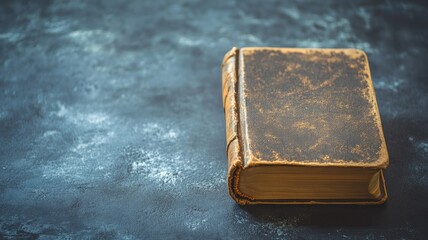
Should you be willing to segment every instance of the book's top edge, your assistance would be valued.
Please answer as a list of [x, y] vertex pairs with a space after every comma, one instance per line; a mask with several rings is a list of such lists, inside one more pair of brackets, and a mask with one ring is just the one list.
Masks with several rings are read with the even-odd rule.
[[313, 51], [335, 52], [345, 51], [348, 52], [355, 52], [359, 54], [363, 54], [366, 55], [366, 54], [363, 50], [355, 48], [299, 48], [279, 47], [242, 47], [244, 48], [239, 48], [241, 52], [242, 51], [248, 52], [255, 51], [262, 51], [267, 50], [285, 52], [305, 52], [305, 53]]
[[[326, 53], [341, 52], [351, 57], [356, 58], [357, 58], [363, 55], [367, 60], [368, 58], [366, 52], [360, 49], [352, 48], [293, 48], [273, 47], [243, 47], [245, 48], [240, 48], [239, 51], [240, 51], [247, 54], [251, 54], [252, 52], [263, 51], [275, 51], [280, 52], [285, 54], [290, 53], [303, 53], [307, 54], [319, 52], [317, 53]], [[235, 48], [231, 50], [236, 50]]]
[[227, 52], [224, 56], [223, 61], [223, 63], [227, 61], [228, 59], [236, 54], [238, 50], [242, 52], [250, 53], [256, 51], [264, 51], [268, 50], [273, 51], [278, 51], [283, 53], [298, 52], [304, 53], [317, 52], [326, 52], [324, 53], [333, 52], [343, 52], [347, 54], [348, 55], [353, 55], [356, 57], [363, 55], [367, 60], [367, 54], [363, 50], [355, 48], [297, 48], [275, 47], [245, 47], [241, 48], [233, 47], [232, 49]]
[[[379, 129], [381, 145], [380, 145], [378, 158], [374, 161], [368, 162], [364, 162], [336, 159], [325, 162], [317, 160], [289, 160], [280, 158], [275, 160], [265, 160], [255, 157], [251, 152], [251, 147], [247, 146], [248, 151], [244, 154], [245, 158], [245, 168], [257, 166], [276, 165], [302, 166], [317, 167], [346, 167], [369, 168], [383, 169], [387, 167], [389, 163], [389, 158], [381, 124], [379, 111], [371, 78], [370, 70], [368, 64], [368, 58], [366, 53], [361, 50], [353, 48], [291, 48], [269, 47], [245, 47], [239, 49], [240, 55], [246, 55], [258, 51], [278, 51], [284, 54], [291, 53], [305, 53], [307, 54], [319, 52], [323, 53], [340, 52], [352, 58], [358, 58], [362, 56], [365, 58], [365, 62], [368, 73], [368, 77], [367, 81], [370, 94], [373, 100], [372, 110], [374, 111], [377, 119], [376, 124]], [[237, 52], [238, 48], [233, 48], [225, 57], [226, 60], [229, 55]], [[242, 141], [249, 143], [247, 137], [243, 136]], [[240, 67], [240, 71], [244, 71], [244, 63], [238, 67]]]

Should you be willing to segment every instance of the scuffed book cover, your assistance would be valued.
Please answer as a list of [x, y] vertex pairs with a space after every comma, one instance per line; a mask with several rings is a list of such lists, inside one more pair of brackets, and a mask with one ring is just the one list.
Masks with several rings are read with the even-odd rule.
[[[258, 47], [252, 48], [232, 49], [225, 55], [222, 66], [223, 103], [226, 122], [226, 149], [228, 161], [228, 186], [230, 195], [239, 204], [379, 204], [388, 199], [382, 169], [386, 168], [389, 160], [366, 54], [362, 51], [354, 49], [303, 49]], [[286, 166], [356, 168], [380, 169], [379, 183], [380, 187], [380, 197], [372, 199], [257, 199], [240, 190], [240, 177], [242, 172], [260, 166]]]

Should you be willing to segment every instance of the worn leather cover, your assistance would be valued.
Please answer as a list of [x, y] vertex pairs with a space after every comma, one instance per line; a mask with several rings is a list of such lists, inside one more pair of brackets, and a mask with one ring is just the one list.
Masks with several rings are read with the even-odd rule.
[[381, 199], [363, 201], [350, 199], [333, 201], [329, 200], [303, 199], [299, 201], [277, 200], [259, 201], [239, 191], [239, 182], [240, 172], [248, 168], [266, 165], [295, 165], [325, 167], [350, 167], [384, 169], [388, 164], [388, 155], [366, 54], [362, 50], [350, 49], [314, 49], [260, 48], [234, 48], [225, 55], [222, 66], [223, 103], [226, 121], [226, 147], [228, 162], [228, 183], [230, 195], [239, 204], [273, 203], [278, 204], [294, 203], [347, 204], [376, 204], [384, 202], [387, 196], [383, 175], [381, 171]]

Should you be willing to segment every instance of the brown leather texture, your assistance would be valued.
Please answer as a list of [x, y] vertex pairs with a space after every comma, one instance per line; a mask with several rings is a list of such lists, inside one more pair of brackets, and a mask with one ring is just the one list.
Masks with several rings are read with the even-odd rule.
[[[389, 161], [366, 53], [355, 49], [303, 49], [281, 48], [234, 48], [225, 55], [222, 66], [223, 100], [226, 122], [226, 141], [228, 160], [228, 180], [230, 195], [240, 204], [261, 203], [239, 192], [239, 173], [246, 168], [273, 164], [288, 165], [385, 168]], [[326, 203], [350, 203], [371, 204], [370, 202], [340, 201]], [[314, 201], [303, 201], [299, 203], [325, 203]], [[268, 203], [291, 203], [286, 201], [273, 202]], [[387, 191], [383, 187], [385, 199]]]
[[240, 102], [244, 104], [246, 131], [243, 132], [247, 155], [247, 161], [281, 161], [303, 163], [314, 163], [318, 165], [341, 164], [358, 166], [385, 167], [389, 162], [370, 74], [367, 57], [363, 51], [351, 49], [324, 49], [316, 50], [294, 49], [248, 48], [240, 51], [242, 61], [241, 67], [244, 73], [240, 81], [244, 94], [240, 95]]
[[[238, 50], [237, 48], [233, 48], [225, 55], [222, 66], [222, 90], [223, 102], [226, 124], [226, 152], [228, 160], [228, 174], [227, 178], [229, 193], [236, 202], [240, 204], [244, 204], [248, 203], [245, 195], [240, 192], [238, 187], [240, 172], [243, 167], [243, 163], [240, 148], [240, 142], [238, 139], [238, 117], [237, 94], [237, 86], [238, 76], [237, 72]], [[247, 199], [251, 201], [255, 199]]]

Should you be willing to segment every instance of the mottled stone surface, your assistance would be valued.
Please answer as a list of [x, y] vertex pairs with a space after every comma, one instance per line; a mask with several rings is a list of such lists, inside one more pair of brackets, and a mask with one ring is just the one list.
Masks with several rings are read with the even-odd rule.
[[[325, 1], [295, 3], [246, 1], [74, 1], [1, 1], [0, 10], [0, 238], [48, 239], [61, 238], [127, 239], [154, 238], [270, 238], [343, 239], [422, 238], [427, 231], [425, 217], [428, 213], [428, 95], [428, 75], [426, 69], [428, 58], [428, 7], [421, 2]], [[385, 172], [390, 198], [384, 206], [258, 206], [240, 207], [228, 196], [226, 182], [225, 130], [221, 96], [221, 63], [223, 54], [233, 46], [324, 47], [361, 48], [368, 53], [390, 159], [390, 168]]]

